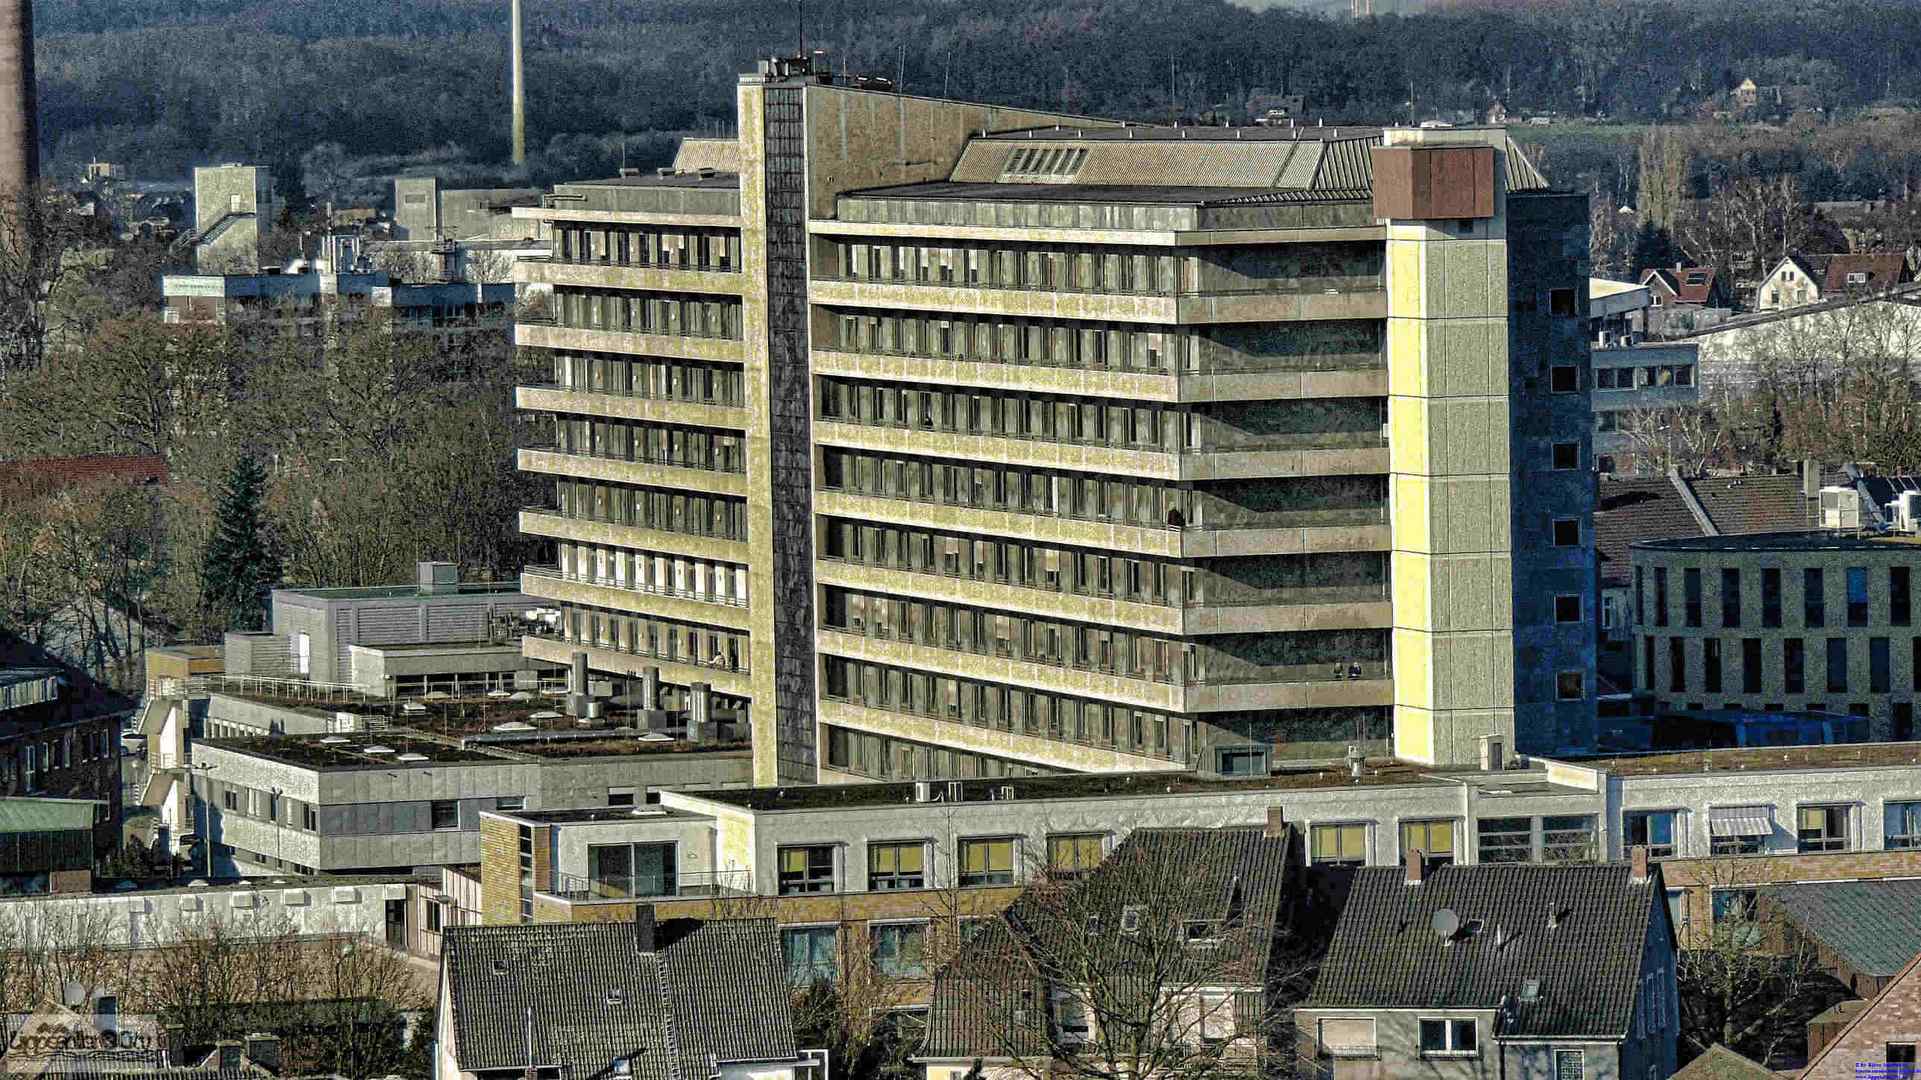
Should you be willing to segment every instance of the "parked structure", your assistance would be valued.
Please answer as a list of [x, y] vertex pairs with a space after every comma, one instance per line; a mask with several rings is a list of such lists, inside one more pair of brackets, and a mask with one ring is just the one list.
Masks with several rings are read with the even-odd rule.
[[645, 1080], [794, 1080], [805, 1060], [796, 1045], [789, 994], [782, 978], [779, 946], [770, 920], [659, 920], [644, 905], [628, 924], [465, 927], [448, 932], [439, 992], [435, 1072], [436, 1080], [511, 1080], [530, 1074], [578, 1077], [629, 1076]]
[[1645, 541], [1633, 545], [1635, 624], [1635, 693], [1663, 709], [1731, 708], [1844, 712], [1869, 718], [1877, 739], [1914, 739], [1914, 701], [1921, 684], [1921, 637], [1913, 630], [1913, 581], [1921, 567], [1921, 548], [1908, 538], [1870, 538], [1821, 531]]
[[1543, 749], [1591, 742], [1593, 641], [1588, 622], [1556, 623], [1557, 596], [1592, 610], [1588, 474], [1552, 462], [1590, 460], [1579, 199], [1556, 194], [1499, 132], [1485, 129], [1145, 128], [881, 93], [787, 60], [741, 80], [741, 140], [694, 148], [719, 165], [560, 186], [535, 216], [555, 225], [555, 261], [526, 264], [523, 280], [554, 287], [554, 322], [522, 322], [517, 341], [553, 356], [554, 383], [521, 388], [520, 405], [555, 417], [555, 447], [522, 452], [523, 469], [556, 477], [556, 508], [523, 516], [524, 530], [560, 540], [561, 563], [524, 586], [564, 610], [559, 639], [528, 638], [527, 655], [587, 666], [676, 710], [699, 684], [753, 723], [760, 782], [1010, 775], [1039, 770], [1263, 773], [1284, 761], [1337, 759], [1350, 743], [1434, 763], [1473, 760], [1481, 735]]
[[1675, 971], [1676, 941], [1663, 897], [1660, 872], [1637, 847], [1630, 863], [1599, 866], [1425, 866], [1419, 852], [1410, 852], [1404, 869], [1376, 868], [1357, 872], [1309, 999], [1295, 1012], [1303, 1047], [1333, 1080], [1420, 1075], [1459, 1077], [1666, 1077], [1675, 1071], [1679, 1008]]

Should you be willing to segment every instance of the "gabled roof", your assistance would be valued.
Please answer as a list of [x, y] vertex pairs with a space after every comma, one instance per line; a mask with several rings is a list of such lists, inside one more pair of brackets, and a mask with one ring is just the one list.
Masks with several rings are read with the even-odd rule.
[[[1028, 888], [1004, 914], [975, 935], [957, 957], [937, 973], [923, 1057], [941, 1059], [1047, 1056], [1051, 1047], [1046, 1032], [1049, 975], [1062, 967], [1098, 964], [1102, 984], [1158, 992], [1206, 987], [1258, 989], [1266, 982], [1269, 945], [1278, 931], [1289, 874], [1292, 833], [1271, 838], [1258, 826], [1211, 829], [1136, 829], [1084, 879], [1064, 884], [1045, 879]], [[1189, 924], [1212, 926], [1208, 943], [1185, 944]]]
[[[1830, 1040], [1799, 1074], [1805, 1080], [1818, 1077], [1853, 1078], [1862, 1075], [1858, 1067], [1862, 1063], [1885, 1061], [1886, 1043], [1872, 1027], [1855, 1037], [1864, 1024], [1883, 1010], [1905, 1017], [1911, 1016], [1921, 995], [1921, 954], [1913, 959]], [[1912, 1024], [1903, 1021], [1899, 1026], [1906, 1030]]]
[[616, 1060], [627, 1057], [636, 1080], [706, 1080], [712, 1057], [724, 1061], [786, 1061], [796, 1057], [785, 970], [773, 921], [769, 919], [715, 920], [672, 919], [657, 923], [655, 952], [639, 951], [634, 922], [453, 927], [446, 934], [442, 973], [452, 1009], [455, 1051], [461, 1072], [526, 1067], [529, 1017], [538, 1064], [563, 1066], [577, 1080], [611, 1075]]
[[1701, 528], [1679, 492], [1666, 477], [1647, 479], [1615, 479], [1604, 477], [1598, 483], [1598, 499], [1594, 521], [1594, 539], [1602, 582], [1625, 584], [1631, 577], [1629, 545], [1646, 540], [1702, 536]]
[[1717, 1043], [1674, 1074], [1669, 1080], [1778, 1080], [1774, 1072], [1722, 1045]]
[[[1512, 999], [1516, 1010], [1507, 1032], [1517, 1037], [1627, 1037], [1642, 981], [1644, 944], [1653, 919], [1667, 917], [1658, 866], [1647, 881], [1633, 882], [1629, 865], [1484, 865], [1435, 867], [1421, 884], [1409, 885], [1400, 867], [1358, 869], [1306, 1008], [1491, 1010]], [[1459, 918], [1461, 928], [1451, 939], [1437, 935], [1432, 919], [1444, 908]]]
[[1767, 474], [1732, 477], [1696, 477], [1685, 481], [1719, 533], [1724, 535], [1799, 530], [1813, 526], [1809, 502], [1803, 495], [1801, 478], [1792, 474]]
[[1652, 286], [1656, 281], [1680, 303], [1707, 305], [1714, 293], [1718, 271], [1707, 267], [1677, 267], [1673, 268], [1653, 268], [1643, 271], [1640, 280], [1642, 284]]
[[157, 455], [118, 455], [102, 454], [72, 457], [54, 457], [0, 461], [0, 486], [18, 483], [35, 483], [60, 488], [107, 481], [118, 481], [135, 485], [166, 484], [170, 478], [166, 459]]
[[[1823, 255], [1825, 276], [1821, 279], [1823, 293], [1870, 289], [1882, 289], [1909, 281], [1910, 277], [1904, 252], [1868, 252], [1870, 253]], [[1849, 279], [1857, 274], [1864, 279], [1855, 282]]]
[[1886, 977], [1894, 975], [1921, 951], [1921, 879], [1823, 882], [1780, 886], [1765, 890], [1765, 895], [1779, 906], [1786, 918], [1802, 933], [1820, 943], [1850, 969], [1869, 976]]

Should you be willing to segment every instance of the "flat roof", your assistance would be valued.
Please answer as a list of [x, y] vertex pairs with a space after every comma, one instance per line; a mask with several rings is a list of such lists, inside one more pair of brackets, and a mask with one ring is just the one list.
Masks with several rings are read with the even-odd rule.
[[[944, 797], [949, 782], [962, 784], [963, 802], [978, 803], [1000, 800], [1003, 789], [1011, 789], [1014, 802], [1161, 794], [1216, 794], [1394, 785], [1449, 778], [1445, 773], [1396, 759], [1369, 758], [1359, 779], [1352, 778], [1344, 766], [1291, 771], [1265, 777], [1218, 779], [1182, 772], [1083, 774], [1014, 778], [982, 778], [957, 781], [931, 781], [937, 797]], [[880, 806], [915, 802], [915, 783], [817, 785], [728, 789], [686, 793], [713, 801], [759, 811], [802, 810]], [[1505, 776], [1519, 783], [1540, 778], [1540, 773], [1476, 774]]]
[[[434, 884], [440, 880], [438, 874], [399, 874], [377, 875], [333, 874], [288, 875], [270, 877], [254, 876], [235, 878], [195, 879], [193, 884], [182, 884], [173, 879], [97, 879], [92, 893], [63, 895], [82, 900], [108, 898], [118, 895], [222, 892], [350, 887], [365, 887], [411, 883]], [[61, 895], [38, 894], [0, 897], [0, 901], [44, 901], [61, 899]]]
[[732, 190], [739, 187], [739, 173], [715, 171], [712, 175], [704, 176], [694, 173], [676, 173], [665, 175], [653, 173], [605, 178], [567, 181], [556, 185], [556, 189], [568, 187], [634, 187], [714, 189]]
[[1200, 187], [1165, 185], [1029, 184], [980, 182], [935, 181], [862, 189], [842, 193], [841, 198], [875, 198], [1033, 202], [1149, 204], [1181, 206], [1208, 206], [1230, 201], [1245, 201], [1257, 196], [1271, 201], [1328, 203], [1365, 202], [1371, 197], [1364, 191], [1330, 190], [1304, 190], [1262, 187]]
[[1921, 537], [1854, 535], [1822, 530], [1672, 538], [1637, 541], [1631, 544], [1631, 548], [1661, 551], [1864, 551], [1885, 550], [1921, 544]]
[[416, 584], [358, 587], [286, 589], [273, 589], [275, 597], [307, 597], [330, 600], [379, 599], [416, 597], [441, 599], [465, 595], [519, 594], [521, 587], [519, 578], [506, 581], [494, 582], [463, 582], [453, 585], [443, 585], [426, 588]]
[[[1038, 140], [1091, 141], [1287, 142], [1310, 141], [1330, 141], [1381, 137], [1385, 128], [1369, 124], [1318, 126], [1253, 125], [1235, 127], [1146, 125], [1091, 126], [1049, 125], [1031, 128], [1005, 130], [977, 137], [992, 141], [1034, 141]], [[1448, 130], [1506, 130], [1500, 127], [1463, 127]]]
[[642, 732], [637, 729], [628, 728], [612, 730], [592, 730], [559, 732], [480, 735], [463, 742], [472, 749], [490, 749], [548, 759], [676, 754], [744, 753], [751, 749], [751, 744], [745, 740], [716, 743], [693, 743], [679, 738], [659, 741], [641, 739]]
[[[463, 747], [457, 743], [401, 728], [384, 731], [331, 735], [253, 736], [204, 740], [200, 745], [284, 764], [321, 771], [380, 769], [430, 768], [450, 764], [481, 765], [510, 765], [518, 763], [514, 757], [496, 752]], [[367, 753], [378, 746], [392, 752]], [[408, 755], [420, 755], [418, 760], [409, 759]]]
[[521, 811], [488, 810], [483, 812], [499, 817], [534, 824], [598, 824], [658, 821], [712, 821], [711, 816], [680, 809], [654, 805], [631, 807], [598, 807]]
[[1791, 747], [1753, 747], [1622, 755], [1591, 758], [1560, 758], [1572, 765], [1603, 770], [1616, 776], [1681, 775], [1721, 772], [1750, 772], [1861, 767], [1892, 767], [1921, 765], [1921, 742], [1869, 743]]

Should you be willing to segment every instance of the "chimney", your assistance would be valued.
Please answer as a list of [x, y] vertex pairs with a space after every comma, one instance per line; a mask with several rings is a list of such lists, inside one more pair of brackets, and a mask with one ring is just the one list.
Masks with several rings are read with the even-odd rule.
[[7, 0], [0, 4], [0, 72], [4, 72], [5, 103], [0, 105], [0, 194], [10, 195], [23, 190], [37, 181], [39, 176], [37, 108], [32, 17], [32, 0]]
[[281, 1066], [281, 1046], [279, 1037], [270, 1033], [251, 1033], [245, 1037], [245, 1057], [252, 1063], [278, 1073]]
[[1284, 814], [1284, 808], [1278, 804], [1267, 807], [1264, 831], [1265, 837], [1271, 839], [1281, 839], [1287, 836], [1287, 826]]
[[1818, 460], [1808, 459], [1801, 462], [1802, 482], [1802, 492], [1804, 499], [1815, 500], [1820, 497], [1821, 479], [1821, 468]]
[[1648, 848], [1644, 845], [1636, 845], [1630, 849], [1630, 883], [1637, 885], [1647, 884], [1651, 878], [1651, 874]]
[[185, 1030], [184, 1026], [179, 1024], [170, 1024], [165, 1026], [163, 1047], [166, 1064], [171, 1067], [183, 1067], [187, 1064]]
[[1410, 886], [1415, 886], [1423, 883], [1424, 877], [1426, 853], [1419, 849], [1410, 849], [1404, 854], [1405, 876], [1405, 883]]
[[222, 1041], [215, 1044], [215, 1067], [222, 1071], [236, 1071], [241, 1068], [243, 1048], [241, 1043], [234, 1041]]
[[653, 904], [644, 903], [636, 905], [633, 931], [636, 954], [651, 955], [657, 951], [657, 929], [655, 908]]

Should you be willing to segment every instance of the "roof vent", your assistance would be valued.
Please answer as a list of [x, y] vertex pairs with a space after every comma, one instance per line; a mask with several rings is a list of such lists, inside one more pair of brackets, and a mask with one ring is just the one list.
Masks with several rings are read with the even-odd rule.
[[700, 178], [705, 179], [713, 178], [716, 174], [716, 170], [711, 167], [702, 166], [697, 170], [697, 174]]
[[319, 743], [323, 745], [333, 745], [344, 744], [351, 741], [344, 737], [337, 735], [329, 735], [320, 739]]
[[1532, 1004], [1539, 1001], [1540, 997], [1541, 984], [1539, 979], [1528, 979], [1523, 982], [1519, 997], [1520, 1002]]
[[422, 762], [430, 760], [426, 755], [413, 752], [399, 754], [395, 760], [405, 762]]
[[369, 755], [386, 755], [395, 753], [393, 748], [377, 744], [366, 747], [363, 752]]
[[621, 988], [609, 988], [606, 993], [605, 1001], [608, 1006], [619, 1006], [624, 1004], [625, 999], [624, 990]]
[[509, 969], [506, 961], [502, 959], [494, 959], [491, 966], [493, 974], [498, 976], [507, 974]]
[[1143, 906], [1138, 904], [1128, 904], [1123, 907], [1120, 922], [1121, 931], [1126, 934], [1133, 934], [1138, 933], [1143, 913]]
[[670, 166], [660, 166], [656, 171], [658, 176], [667, 177], [674, 175], [674, 169]]

